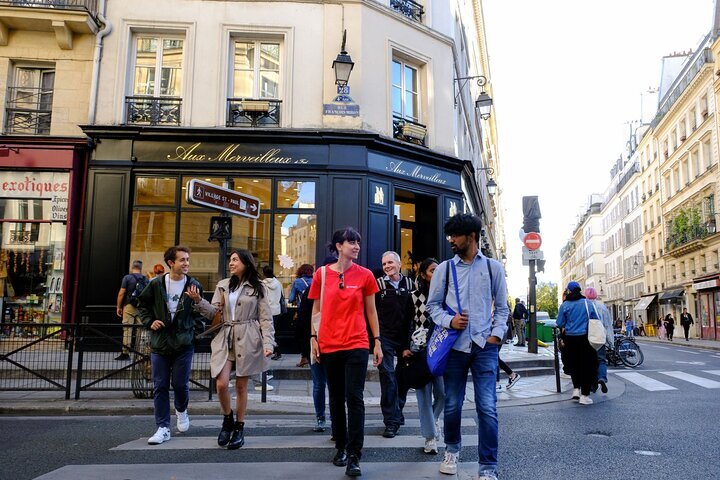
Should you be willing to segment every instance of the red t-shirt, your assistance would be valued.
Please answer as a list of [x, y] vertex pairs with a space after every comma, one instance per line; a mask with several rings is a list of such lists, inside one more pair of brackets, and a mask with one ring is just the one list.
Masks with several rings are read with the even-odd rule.
[[[377, 284], [371, 271], [354, 263], [349, 269], [344, 272], [344, 288], [340, 289], [339, 273], [328, 267], [324, 267], [326, 271], [325, 285], [322, 304], [320, 329], [318, 333], [318, 341], [321, 353], [330, 353], [338, 351], [362, 348], [368, 349], [369, 344], [366, 326], [364, 302], [367, 296], [373, 295], [379, 291]], [[309, 298], [317, 301], [320, 297], [322, 279], [321, 268], [315, 272], [308, 296]]]

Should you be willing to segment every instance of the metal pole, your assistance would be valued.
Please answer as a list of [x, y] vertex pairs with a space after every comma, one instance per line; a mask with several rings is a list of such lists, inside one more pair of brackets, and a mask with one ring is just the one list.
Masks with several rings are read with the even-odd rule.
[[559, 366], [559, 361], [558, 340], [559, 330], [557, 327], [553, 327], [553, 333], [554, 355], [554, 367], [556, 383], [556, 389], [557, 393], [561, 393], [561, 388]]
[[537, 336], [536, 313], [536, 293], [535, 260], [529, 260], [529, 296], [528, 300], [529, 320], [529, 329], [528, 352], [538, 354]]

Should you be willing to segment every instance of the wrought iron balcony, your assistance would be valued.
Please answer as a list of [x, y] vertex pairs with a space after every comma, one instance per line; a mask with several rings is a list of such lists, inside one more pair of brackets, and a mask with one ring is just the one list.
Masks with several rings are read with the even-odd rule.
[[52, 110], [53, 91], [39, 88], [7, 87], [6, 118], [4, 130], [5, 134], [23, 134], [46, 135], [50, 134]]
[[227, 115], [226, 126], [231, 127], [280, 127], [280, 116], [282, 100], [270, 99], [236, 98], [227, 98]]
[[6, 5], [22, 7], [49, 8], [68, 9], [83, 10], [94, 14], [97, 10], [97, 0], [0, 0], [0, 5]]
[[418, 22], [422, 22], [422, 17], [424, 13], [423, 6], [411, 0], [390, 0], [390, 7], [396, 11], [413, 20]]
[[427, 132], [427, 128], [425, 125], [394, 115], [393, 118], [393, 137], [397, 139], [413, 143], [418, 145], [425, 146], [425, 141]]
[[179, 126], [181, 123], [181, 116], [182, 98], [176, 97], [159, 97], [137, 96], [129, 96], [125, 98], [126, 108], [126, 124], [145, 125], [172, 125]]

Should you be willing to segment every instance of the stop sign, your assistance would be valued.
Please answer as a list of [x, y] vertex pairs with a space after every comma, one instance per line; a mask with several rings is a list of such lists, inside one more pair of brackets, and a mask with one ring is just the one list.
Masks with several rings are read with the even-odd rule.
[[531, 251], [538, 250], [542, 244], [542, 240], [540, 234], [535, 232], [531, 232], [526, 234], [523, 240], [524, 245]]

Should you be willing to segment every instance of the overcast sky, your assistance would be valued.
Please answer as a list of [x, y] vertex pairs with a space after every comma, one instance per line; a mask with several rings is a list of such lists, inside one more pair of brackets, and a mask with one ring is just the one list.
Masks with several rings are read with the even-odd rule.
[[559, 282], [560, 249], [570, 238], [582, 209], [591, 193], [603, 193], [609, 181], [611, 164], [622, 154], [629, 135], [628, 122], [640, 118], [641, 98], [648, 109], [656, 107], [647, 91], [659, 85], [662, 56], [694, 49], [711, 28], [715, 0], [608, 0], [601, 2], [570, 0], [483, 0], [495, 114], [499, 136], [500, 187], [503, 191], [508, 253], [508, 284], [512, 297], [527, 294], [528, 268], [521, 265], [521, 243], [518, 232], [522, 225], [521, 197], [525, 195], [538, 195], [542, 217], [540, 226], [547, 265], [545, 274], [539, 274], [538, 281]]

